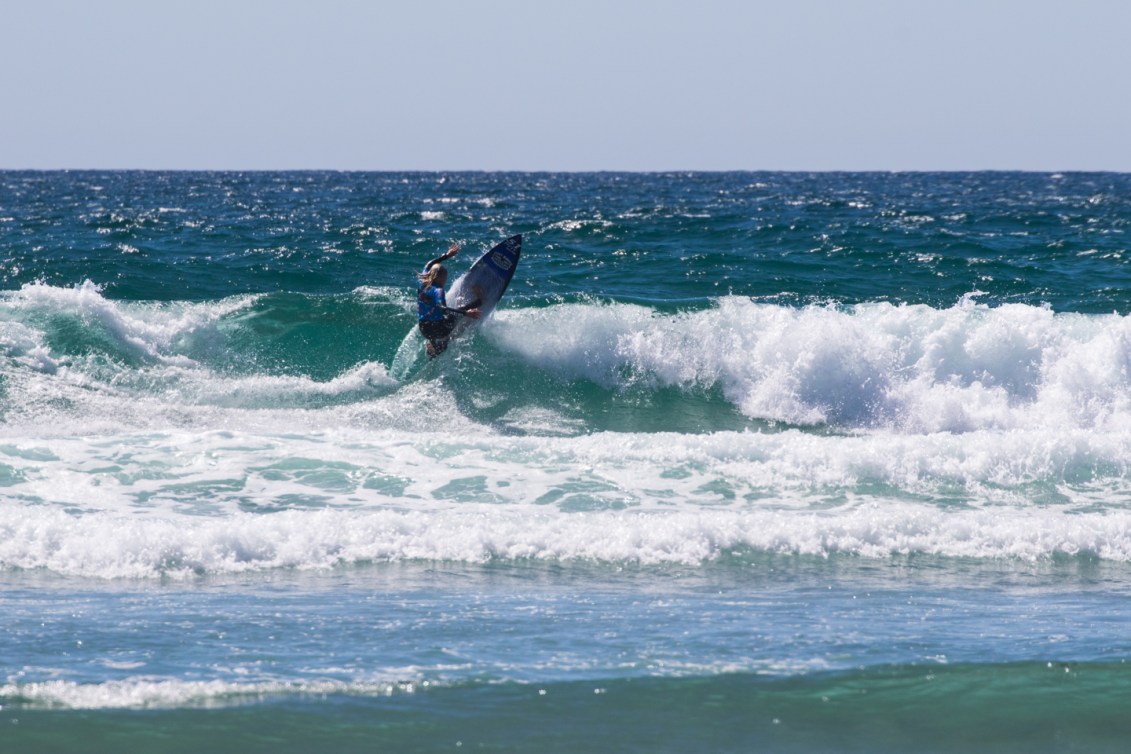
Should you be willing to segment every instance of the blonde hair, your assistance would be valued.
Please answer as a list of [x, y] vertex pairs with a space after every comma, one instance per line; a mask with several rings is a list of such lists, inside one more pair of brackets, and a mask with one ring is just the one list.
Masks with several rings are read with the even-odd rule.
[[418, 275], [419, 280], [427, 287], [439, 284], [442, 287], [447, 277], [447, 270], [443, 265], [437, 263]]

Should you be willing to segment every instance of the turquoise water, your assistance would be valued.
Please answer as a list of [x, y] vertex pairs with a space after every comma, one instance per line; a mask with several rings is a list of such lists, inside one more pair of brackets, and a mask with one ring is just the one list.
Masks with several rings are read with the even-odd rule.
[[[483, 174], [0, 172], [0, 703], [0, 740], [15, 751], [385, 750], [620, 751], [1122, 751], [1126, 743], [1131, 572], [1131, 281], [1127, 262], [1131, 177], [1115, 174]], [[496, 241], [523, 232], [523, 261], [499, 309], [441, 359], [425, 365], [414, 329], [414, 270], [458, 239], [457, 275]]]

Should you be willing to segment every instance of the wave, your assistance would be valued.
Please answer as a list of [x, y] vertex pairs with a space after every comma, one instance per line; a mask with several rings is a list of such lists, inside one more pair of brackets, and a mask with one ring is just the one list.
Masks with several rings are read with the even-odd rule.
[[204, 575], [240, 574], [277, 569], [325, 569], [379, 563], [438, 561], [469, 563], [538, 561], [644, 565], [673, 564], [692, 566], [761, 554], [878, 558], [921, 555], [951, 558], [1006, 559], [1030, 562], [1060, 558], [1079, 558], [1125, 563], [1131, 561], [1131, 512], [1072, 514], [1056, 510], [929, 510], [908, 503], [830, 511], [752, 511], [537, 513], [467, 505], [473, 510], [352, 512], [335, 510], [281, 512], [271, 515], [239, 514], [223, 517], [127, 517], [105, 513], [78, 515], [34, 507], [6, 506], [0, 513], [0, 569], [11, 571], [45, 571], [62, 575], [101, 579], [191, 578]]
[[[970, 298], [949, 309], [882, 304], [792, 307], [729, 296], [686, 310], [601, 301], [531, 302], [502, 310], [443, 358], [401, 381], [391, 376], [388, 366], [412, 325], [411, 300], [395, 289], [361, 289], [338, 296], [257, 295], [207, 302], [156, 304], [113, 301], [91, 284], [70, 289], [33, 284], [0, 296], [0, 485], [5, 501], [84, 514], [187, 513], [208, 516], [300, 510], [434, 511], [467, 504], [515, 507], [517, 518], [544, 513], [694, 513], [719, 510], [739, 518], [825, 510], [806, 531], [827, 545], [813, 547], [803, 538], [785, 539], [784, 551], [841, 552], [822, 532], [847, 511], [877, 503], [894, 515], [919, 509], [943, 531], [994, 507], [1035, 516], [1049, 531], [1075, 531], [1065, 542], [1004, 537], [968, 546], [952, 531], [939, 544], [908, 534], [907, 520], [896, 519], [890, 538], [846, 540], [845, 552], [926, 552], [1033, 558], [1080, 552], [1117, 560], [1124, 558], [1118, 527], [1127, 505], [1131, 435], [1131, 322], [1124, 316], [1064, 314], [1029, 306], [984, 307]], [[727, 538], [708, 548], [669, 552], [650, 546], [606, 554], [554, 550], [515, 540], [537, 557], [697, 561], [731, 546]], [[497, 542], [485, 551], [377, 551], [373, 558], [512, 558], [510, 544]], [[663, 518], [614, 520], [631, 540], [654, 521], [680, 521]], [[4, 561], [13, 567], [39, 567], [29, 550]], [[737, 537], [734, 546], [776, 550], [767, 542]], [[272, 567], [289, 562], [271, 555], [246, 560]], [[160, 558], [141, 567], [146, 572], [163, 570]]]
[[[0, 700], [15, 716], [5, 738], [18, 750], [50, 749], [52, 744], [84, 749], [105, 738], [151, 740], [155, 731], [188, 749], [229, 748], [234, 744], [247, 751], [371, 750], [424, 751], [466, 747], [538, 750], [592, 750], [596, 730], [606, 746], [622, 751], [675, 752], [705, 747], [719, 752], [769, 751], [932, 752], [1064, 751], [1119, 752], [1125, 750], [1127, 673], [1120, 663], [1029, 662], [952, 665], [866, 667], [847, 672], [814, 673], [784, 678], [748, 672], [684, 678], [607, 678], [526, 683], [478, 683], [414, 690], [371, 684], [320, 682], [225, 683], [133, 680], [84, 686], [65, 682], [0, 686]], [[201, 725], [200, 708], [208, 708], [208, 725]]]
[[[243, 709], [278, 700], [325, 705], [327, 697], [350, 698], [362, 702], [366, 717], [381, 710], [365, 701], [392, 697], [403, 702], [390, 707], [388, 714], [413, 715], [468, 703], [469, 694], [477, 700], [481, 713], [496, 715], [517, 705], [530, 708], [524, 713], [561, 717], [563, 707], [588, 716], [629, 716], [636, 725], [645, 714], [653, 726], [668, 718], [671, 705], [702, 711], [714, 708], [730, 727], [739, 718], [766, 729], [798, 736], [797, 722], [822, 723], [831, 744], [856, 728], [885, 731], [892, 718], [915, 722], [907, 727], [911, 749], [923, 745], [922, 728], [934, 729], [971, 744], [984, 743], [982, 725], [995, 729], [1003, 724], [1032, 736], [1042, 721], [1034, 716], [1034, 707], [1084, 734], [1098, 719], [1106, 722], [1092, 733], [1103, 742], [1111, 732], [1125, 730], [1125, 709], [1120, 698], [1129, 685], [1122, 662], [1037, 662], [885, 665], [833, 671], [729, 672], [636, 678], [612, 677], [523, 683], [482, 680], [478, 682], [298, 680], [233, 681], [138, 677], [85, 684], [66, 680], [0, 684], [0, 699], [6, 709], [42, 710], [179, 709]], [[973, 730], [954, 724], [954, 717], [978, 721]], [[750, 720], [750, 710], [763, 711]], [[310, 710], [296, 705], [291, 712]], [[619, 703], [608, 706], [610, 696]]]
[[[492, 394], [477, 405], [503, 405], [504, 411], [470, 411], [471, 419], [488, 425], [513, 409], [552, 408], [582, 431], [663, 426], [698, 404], [705, 409], [670, 426], [673, 431], [709, 431], [776, 424], [853, 431], [884, 430], [915, 434], [1021, 430], [1131, 432], [1131, 318], [1115, 315], [1058, 314], [1046, 308], [1023, 305], [983, 306], [971, 297], [948, 309], [886, 303], [792, 307], [726, 296], [696, 308], [672, 311], [643, 305], [594, 301], [529, 303], [500, 311], [478, 329], [477, 347], [460, 349], [422, 379], [443, 379], [468, 394]], [[90, 283], [69, 290], [35, 283], [0, 296], [0, 347], [5, 388], [0, 400], [7, 416], [36, 420], [28, 411], [74, 402], [77, 416], [97, 394], [115, 402], [158, 401], [191, 410], [198, 406], [313, 408], [369, 401], [399, 388], [389, 373], [398, 347], [412, 326], [411, 303], [399, 289], [362, 289], [340, 296], [259, 295], [196, 303], [152, 304], [113, 301]], [[612, 416], [633, 417], [618, 425]]]
[[826, 306], [787, 307], [726, 296], [707, 309], [667, 314], [636, 304], [572, 304], [499, 313], [500, 326], [487, 330], [493, 342], [565, 380], [588, 380], [616, 391], [667, 386], [687, 390], [719, 388], [728, 402], [748, 417], [796, 425], [828, 425], [849, 429], [886, 428], [908, 433], [963, 432], [1043, 427], [1131, 430], [1131, 318], [1116, 316], [1057, 314], [1046, 308], [1013, 304], [990, 309], [969, 298], [949, 309], [879, 303], [848, 307]]
[[357, 320], [374, 311], [387, 316], [389, 312], [408, 314], [402, 294], [384, 289], [363, 289], [339, 300], [281, 294], [237, 296], [214, 302], [145, 303], [108, 300], [98, 286], [88, 282], [70, 289], [35, 283], [0, 295], [0, 420], [12, 425], [60, 426], [73, 430], [121, 427], [206, 426], [218, 417], [213, 408], [254, 409], [286, 407], [304, 409], [360, 401], [390, 392], [398, 385], [382, 362], [361, 358], [367, 338], [356, 335], [346, 353], [334, 353], [334, 332], [343, 330], [341, 319]]

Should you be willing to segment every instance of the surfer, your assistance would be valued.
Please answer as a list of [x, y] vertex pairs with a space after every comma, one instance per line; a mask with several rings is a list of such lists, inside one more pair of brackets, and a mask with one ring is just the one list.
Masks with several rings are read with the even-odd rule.
[[418, 276], [418, 320], [420, 331], [428, 341], [426, 347], [430, 359], [434, 358], [444, 351], [447, 347], [458, 316], [466, 316], [477, 320], [481, 314], [479, 308], [482, 296], [478, 286], [473, 288], [477, 298], [465, 307], [454, 309], [447, 307], [445, 289], [448, 277], [448, 273], [442, 262], [455, 256], [462, 245], [457, 242], [452, 245], [446, 253], [428, 262]]

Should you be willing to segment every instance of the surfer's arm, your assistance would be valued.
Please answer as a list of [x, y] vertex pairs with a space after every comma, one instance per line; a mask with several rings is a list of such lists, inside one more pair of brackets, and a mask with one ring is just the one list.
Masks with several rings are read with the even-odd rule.
[[473, 319], [479, 319], [481, 315], [479, 307], [482, 305], [483, 294], [480, 285], [475, 285], [472, 290], [476, 295], [475, 300], [459, 308], [441, 307], [445, 313], [469, 317]]
[[441, 307], [442, 311], [448, 314], [452, 314], [462, 316], [466, 316], [475, 319], [480, 318], [481, 314], [478, 308], [481, 302], [478, 300], [464, 307], [458, 308]]
[[480, 285], [475, 285], [472, 289], [476, 296], [475, 300], [466, 305], [455, 310], [457, 312], [477, 320], [480, 316], [479, 308], [482, 304], [483, 293]]
[[455, 256], [461, 247], [460, 243], [456, 242], [442, 255], [428, 262], [424, 267], [424, 271], [427, 272], [431, 267]]

